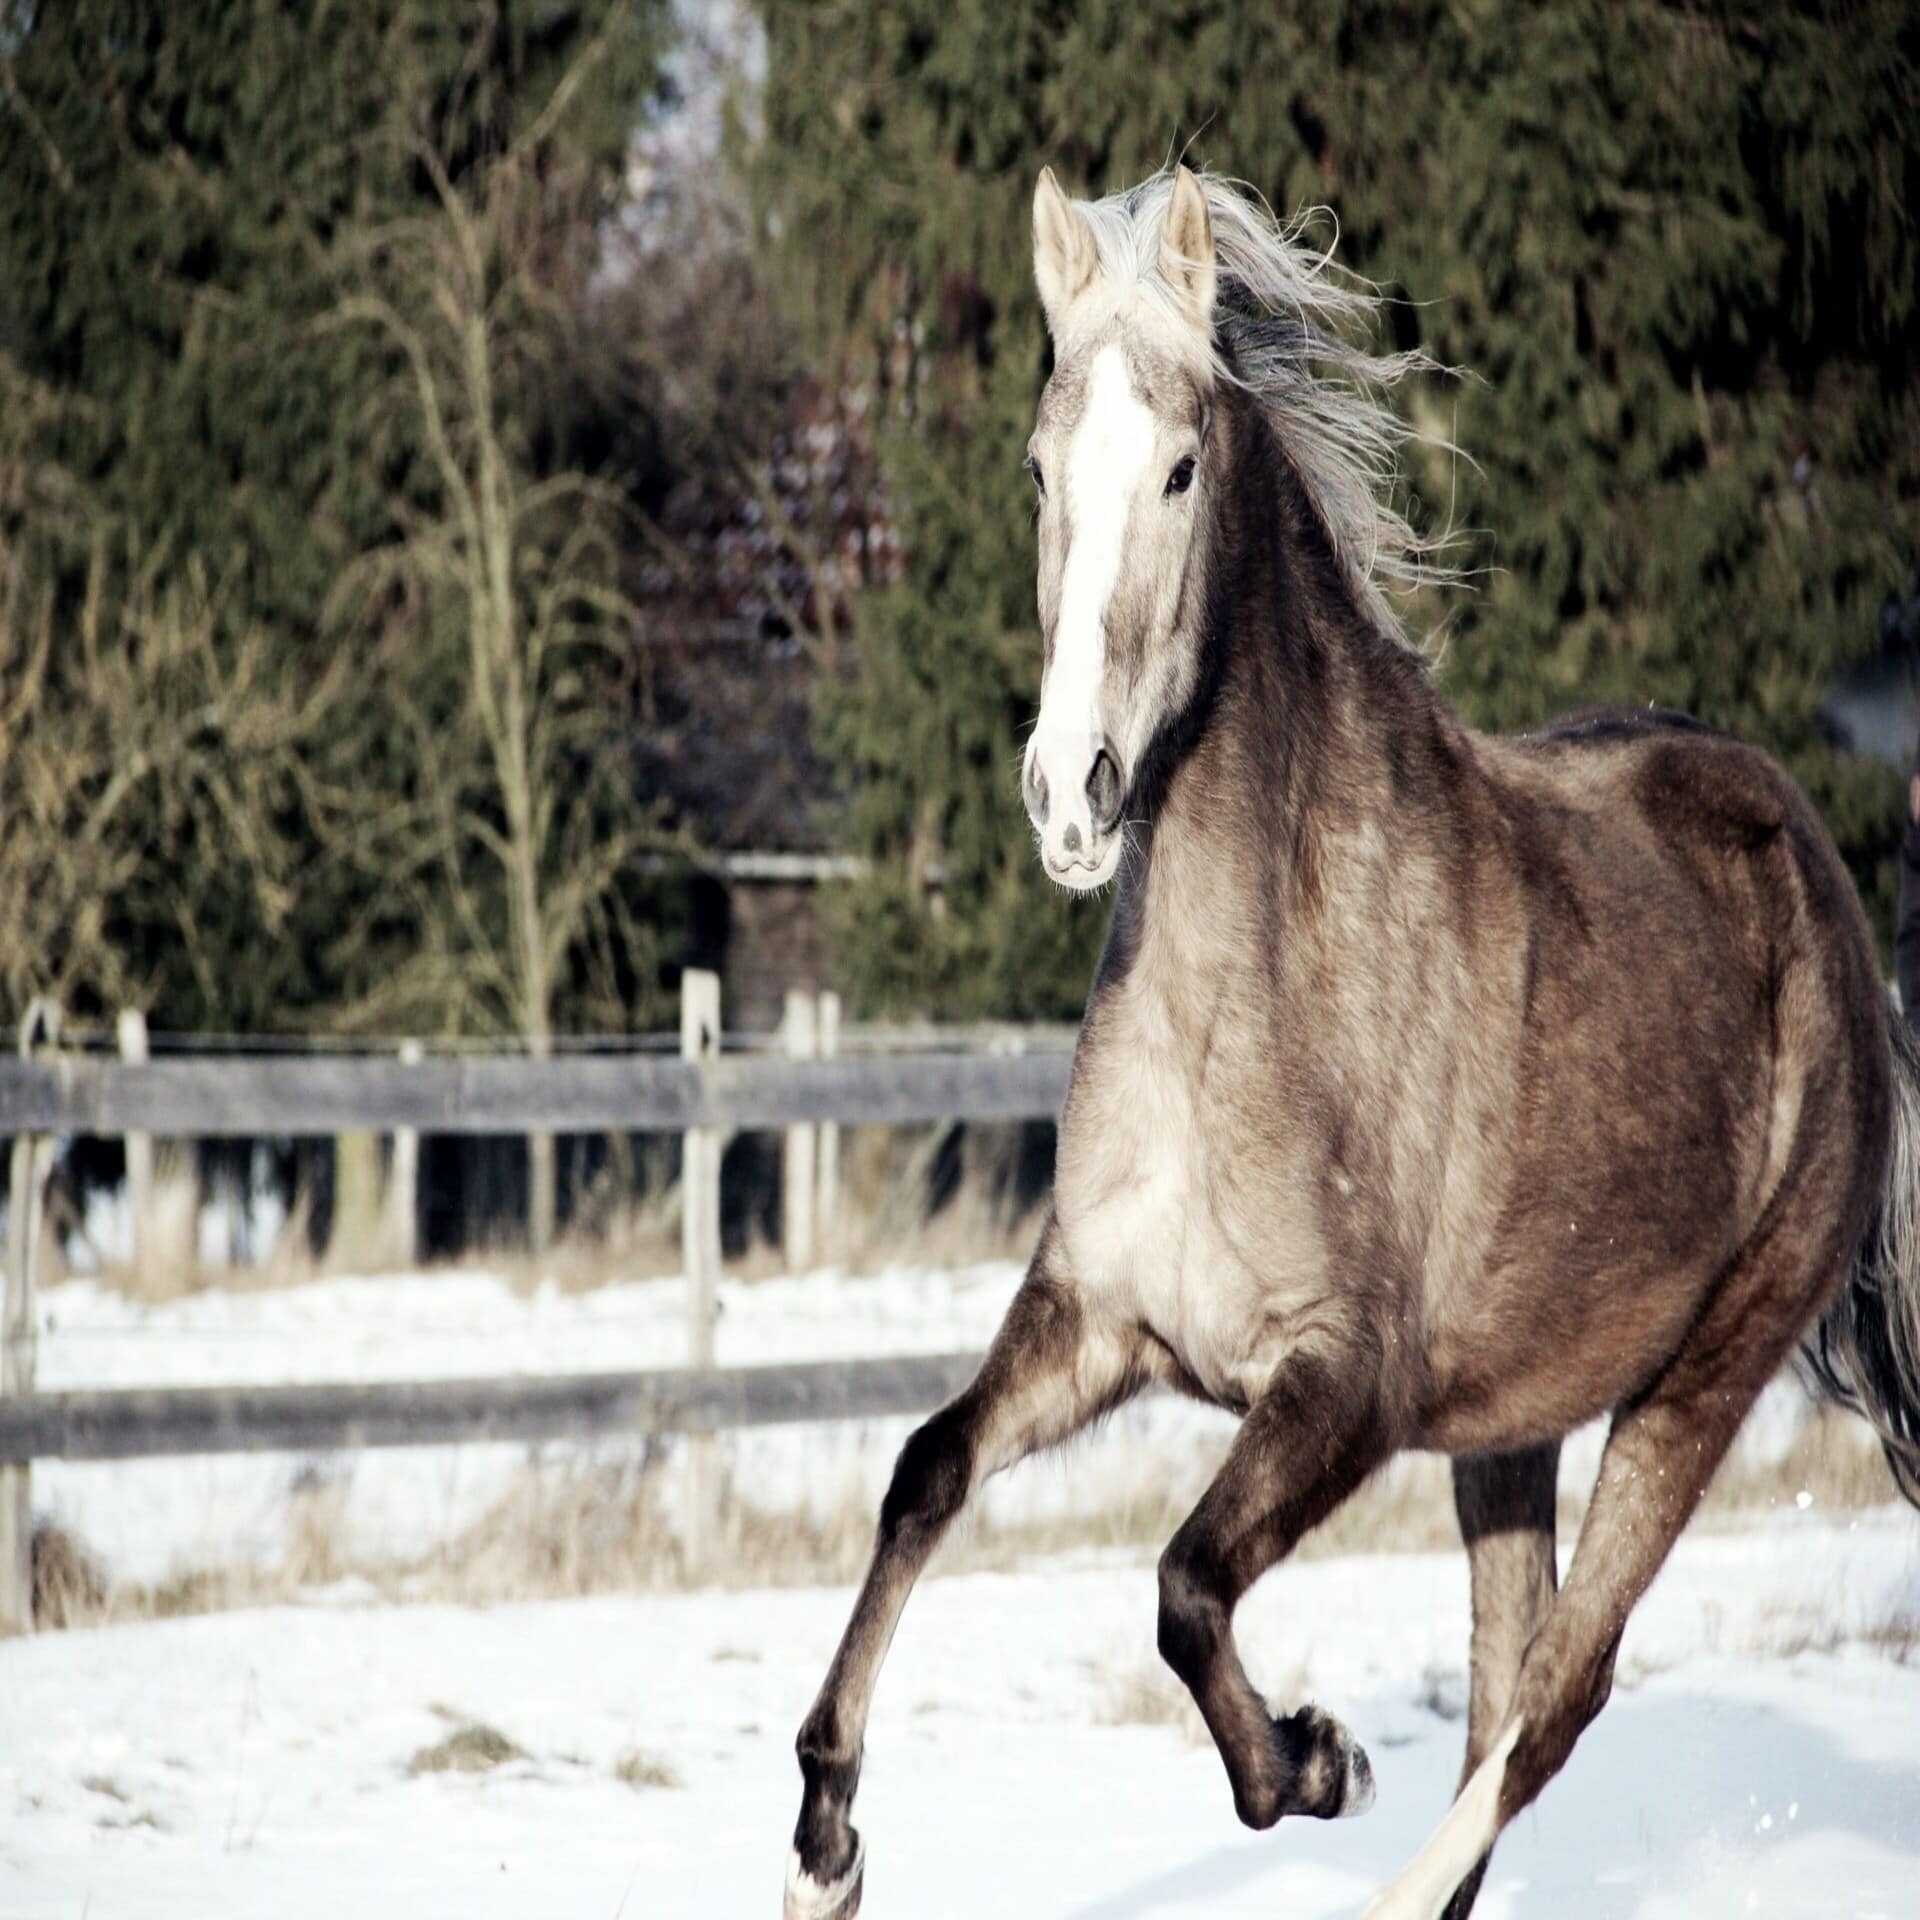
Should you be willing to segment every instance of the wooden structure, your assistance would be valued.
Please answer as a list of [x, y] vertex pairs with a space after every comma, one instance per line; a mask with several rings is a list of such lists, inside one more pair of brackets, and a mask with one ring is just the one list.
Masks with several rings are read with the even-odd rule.
[[[695, 1565], [706, 1552], [718, 1482], [706, 1437], [728, 1427], [900, 1414], [933, 1406], [969, 1377], [978, 1356], [949, 1355], [729, 1369], [715, 1365], [721, 1149], [733, 1129], [780, 1129], [789, 1141], [788, 1253], [804, 1263], [833, 1216], [822, 1130], [842, 1124], [1050, 1118], [1060, 1111], [1072, 1057], [1056, 1031], [1037, 1036], [1030, 1051], [1019, 1030], [998, 1029], [945, 1052], [823, 1051], [856, 1037], [811, 999], [792, 1015], [786, 1054], [722, 1055], [718, 977], [688, 971], [679, 1054], [427, 1057], [413, 1044], [392, 1055], [150, 1057], [143, 1032], [127, 1032], [122, 1056], [51, 1052], [58, 1021], [36, 1006], [22, 1031], [19, 1058], [0, 1062], [0, 1135], [13, 1135], [10, 1245], [0, 1338], [0, 1633], [31, 1627], [31, 1462], [36, 1458], [108, 1460], [190, 1453], [553, 1439], [625, 1432], [688, 1435], [686, 1546]], [[35, 1394], [33, 1248], [54, 1135], [83, 1134], [154, 1139], [329, 1135], [358, 1130], [394, 1135], [396, 1174], [418, 1164], [417, 1134], [539, 1131], [663, 1130], [683, 1133], [683, 1244], [689, 1299], [688, 1367], [670, 1372]]]

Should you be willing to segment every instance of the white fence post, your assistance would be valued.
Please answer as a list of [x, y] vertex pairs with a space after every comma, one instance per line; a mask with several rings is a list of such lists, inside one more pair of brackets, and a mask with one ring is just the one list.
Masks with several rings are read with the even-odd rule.
[[[418, 1203], [420, 1136], [417, 1129], [405, 1126], [393, 1132], [385, 1198], [385, 1238], [388, 1261], [401, 1270], [411, 1269], [418, 1263]], [[398, 1048], [398, 1061], [405, 1066], [418, 1065], [425, 1056], [420, 1041], [408, 1038]]]
[[[782, 1163], [782, 1236], [785, 1265], [790, 1272], [806, 1270], [814, 1259], [816, 1136], [814, 1125], [802, 1122], [784, 1129]], [[809, 1060], [817, 1056], [818, 1024], [815, 996], [803, 989], [787, 990], [782, 1031], [784, 1050], [790, 1059]]]
[[[154, 1149], [151, 1135], [132, 1132], [124, 1137], [124, 1146], [131, 1241], [131, 1265], [138, 1274], [144, 1261], [156, 1251], [153, 1218], [154, 1176]], [[149, 1059], [149, 1034], [144, 1012], [128, 1009], [117, 1015], [117, 1039], [120, 1058], [136, 1064]]]
[[[721, 1263], [720, 1222], [720, 1134], [715, 1128], [695, 1127], [684, 1133], [681, 1187], [683, 1256], [689, 1305], [688, 1366], [704, 1371], [714, 1366], [717, 1286]], [[708, 1556], [718, 1505], [717, 1465], [712, 1437], [696, 1436], [688, 1440], [684, 1547], [689, 1570], [699, 1569]], [[689, 968], [683, 972], [681, 1010], [681, 1055], [700, 1063], [719, 1057], [721, 1036], [720, 980], [716, 972]]]
[[[21, 1133], [13, 1142], [10, 1173], [9, 1250], [3, 1302], [0, 1306], [0, 1397], [29, 1396], [34, 1387], [37, 1335], [33, 1280], [41, 1201], [52, 1164], [53, 1140]], [[31, 1462], [0, 1466], [0, 1635], [32, 1632], [33, 1612]], [[19, 1053], [29, 1058], [39, 1044], [57, 1041], [60, 1013], [51, 1003], [37, 999], [30, 1004], [20, 1027]]]
[[[821, 1249], [828, 1259], [838, 1255], [839, 1169], [840, 1128], [837, 1122], [827, 1121], [818, 1124], [818, 1182], [817, 1229]], [[838, 1055], [841, 1006], [839, 993], [829, 990], [818, 995], [818, 1055], [825, 1061]]]

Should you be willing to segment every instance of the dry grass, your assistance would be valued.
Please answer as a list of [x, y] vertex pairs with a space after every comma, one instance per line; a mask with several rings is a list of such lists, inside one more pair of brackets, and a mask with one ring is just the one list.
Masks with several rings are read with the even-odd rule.
[[1414, 1696], [1415, 1704], [1441, 1720], [1450, 1723], [1465, 1723], [1469, 1708], [1469, 1682], [1466, 1672], [1458, 1668], [1430, 1665], [1425, 1669], [1419, 1689]]
[[614, 1778], [637, 1790], [678, 1790], [684, 1784], [675, 1769], [667, 1762], [639, 1748], [630, 1748], [617, 1757], [612, 1770]]
[[[379, 1560], [356, 1553], [349, 1539], [345, 1489], [314, 1476], [291, 1495], [287, 1552], [275, 1566], [223, 1565], [194, 1569], [153, 1585], [112, 1583], [82, 1542], [63, 1529], [43, 1525], [34, 1542], [35, 1614], [44, 1627], [83, 1626], [297, 1601], [313, 1589], [356, 1578], [379, 1600], [481, 1604], [713, 1584], [766, 1587], [852, 1582], [867, 1565], [876, 1518], [872, 1503], [854, 1494], [823, 1513], [768, 1512], [737, 1486], [723, 1483], [708, 1556], [701, 1567], [688, 1566], [677, 1521], [684, 1482], [675, 1453], [662, 1448], [621, 1464], [582, 1462], [528, 1466], [481, 1519], [416, 1558]], [[1183, 1520], [1196, 1495], [1205, 1461], [1186, 1456], [1145, 1462], [1125, 1504], [1094, 1513], [994, 1524], [971, 1513], [943, 1546], [932, 1568], [936, 1575], [1003, 1570], [1069, 1553], [1156, 1554]], [[1829, 1411], [1806, 1421], [1785, 1457], [1773, 1466], [1731, 1461], [1714, 1481], [1695, 1525], [1734, 1530], [1781, 1506], [1843, 1512], [1885, 1506], [1894, 1494], [1884, 1463], [1865, 1423]], [[1299, 1558], [1458, 1547], [1448, 1463], [1434, 1456], [1406, 1456], [1375, 1478], [1299, 1546]], [[1562, 1489], [1560, 1539], [1572, 1540], [1584, 1515], [1581, 1491]]]
[[1877, 1653], [1902, 1667], [1920, 1663], [1920, 1612], [1903, 1604], [1882, 1618], [1857, 1626], [1844, 1626], [1801, 1607], [1780, 1606], [1768, 1610], [1743, 1650], [1766, 1657], [1793, 1659], [1808, 1654], [1832, 1654], [1850, 1646]]
[[81, 1540], [69, 1530], [44, 1522], [35, 1527], [31, 1543], [32, 1602], [36, 1624], [54, 1629], [88, 1624], [97, 1619], [109, 1601], [110, 1582]]
[[1453, 1507], [1451, 1471], [1447, 1460], [1432, 1456], [1407, 1456], [1367, 1482], [1356, 1494], [1300, 1543], [1298, 1557], [1314, 1559], [1384, 1551], [1432, 1551], [1457, 1546], [1460, 1538]]
[[[36, 1613], [45, 1626], [83, 1626], [297, 1601], [310, 1589], [357, 1577], [381, 1600], [483, 1604], [696, 1586], [771, 1587], [852, 1582], [864, 1571], [876, 1517], [866, 1499], [852, 1496], [821, 1516], [766, 1512], [724, 1484], [706, 1563], [689, 1568], [676, 1521], [683, 1480], [672, 1456], [625, 1464], [528, 1467], [480, 1520], [414, 1559], [380, 1562], [360, 1560], [348, 1546], [343, 1492], [319, 1481], [295, 1492], [288, 1552], [277, 1567], [204, 1567], [152, 1585], [112, 1584], [71, 1534], [43, 1527], [36, 1541]], [[944, 1544], [931, 1569], [936, 1575], [1005, 1570], [1071, 1553], [1156, 1554], [1185, 1516], [1193, 1496], [1182, 1475], [1164, 1468], [1151, 1473], [1124, 1508], [995, 1526], [970, 1515]], [[1876, 1449], [1839, 1416], [1815, 1420], [1776, 1469], [1731, 1465], [1714, 1484], [1697, 1524], [1732, 1530], [1775, 1508], [1811, 1504], [1829, 1512], [1883, 1506], [1893, 1491]], [[1300, 1545], [1299, 1558], [1444, 1549], [1459, 1545], [1446, 1461], [1415, 1455], [1377, 1477]], [[1561, 1538], [1574, 1538], [1584, 1503], [1578, 1492], [1562, 1492]]]
[[[841, 1192], [836, 1228], [822, 1236], [815, 1258], [861, 1270], [888, 1264], [958, 1265], [999, 1258], [1025, 1259], [1037, 1238], [1040, 1207], [1020, 1178], [1023, 1131], [1013, 1124], [952, 1128], [842, 1127]], [[619, 1178], [610, 1165], [599, 1182], [577, 1197], [567, 1230], [550, 1250], [536, 1256], [516, 1239], [480, 1240], [440, 1266], [497, 1273], [523, 1298], [545, 1288], [579, 1294], [612, 1282], [673, 1276], [682, 1272], [680, 1190], [671, 1181], [642, 1191], [631, 1167]], [[153, 1229], [139, 1265], [101, 1259], [100, 1282], [133, 1299], [159, 1304], [208, 1289], [251, 1292], [302, 1284], [330, 1271], [384, 1271], [376, 1244], [316, 1254], [311, 1247], [309, 1200], [300, 1194], [270, 1252], [250, 1265], [206, 1266], [197, 1257], [197, 1220], [202, 1194], [189, 1170], [156, 1178]], [[781, 1248], [758, 1218], [745, 1222], [746, 1243], [732, 1242], [726, 1268], [729, 1278], [752, 1281], [785, 1273]], [[50, 1236], [39, 1267], [43, 1285], [54, 1285], [63, 1273], [56, 1236]]]
[[111, 1803], [109, 1809], [101, 1813], [95, 1823], [97, 1827], [110, 1830], [146, 1829], [164, 1832], [165, 1825], [151, 1809], [136, 1808], [126, 1790], [112, 1776], [93, 1774], [81, 1777], [81, 1787]]
[[[1188, 1743], [1201, 1748], [1211, 1744], [1211, 1737], [1190, 1693], [1162, 1661], [1142, 1661], [1126, 1666], [1108, 1678], [1093, 1711], [1097, 1724], [1119, 1726], [1166, 1726], [1181, 1734]], [[1295, 1660], [1279, 1677], [1256, 1676], [1255, 1683], [1272, 1712], [1288, 1714], [1307, 1702], [1313, 1691], [1310, 1663], [1304, 1658]]]
[[[1039, 1229], [1039, 1203], [1027, 1198], [1015, 1174], [1021, 1129], [1011, 1126], [901, 1128], [848, 1126], [841, 1129], [841, 1189], [835, 1227], [821, 1233], [815, 1261], [863, 1271], [885, 1265], [955, 1266], [993, 1259], [1026, 1259]], [[522, 1295], [547, 1287], [579, 1293], [614, 1280], [672, 1276], [682, 1272], [680, 1190], [673, 1184], [649, 1196], [610, 1192], [587, 1197], [562, 1241], [541, 1257], [513, 1244], [473, 1249], [460, 1262], [498, 1272]], [[746, 1242], [731, 1244], [726, 1264], [729, 1279], [751, 1281], [779, 1276], [787, 1270], [779, 1243], [758, 1220], [746, 1222]]]
[[[159, 1143], [142, 1255], [137, 1265], [108, 1264], [100, 1277], [132, 1298], [155, 1303], [177, 1299], [206, 1285], [211, 1277], [200, 1263], [198, 1237], [202, 1196], [199, 1182], [170, 1143]], [[43, 1284], [53, 1283], [48, 1269], [42, 1266]], [[276, 1276], [267, 1284], [281, 1284], [286, 1276]]]
[[1127, 1670], [1110, 1680], [1095, 1708], [1096, 1723], [1111, 1726], [1164, 1726], [1174, 1729], [1192, 1746], [1206, 1746], [1211, 1738], [1190, 1694], [1164, 1665], [1140, 1665]]
[[116, 1830], [145, 1829], [155, 1831], [166, 1831], [165, 1823], [150, 1809], [141, 1809], [122, 1816], [105, 1816], [96, 1823], [99, 1827]]
[[1775, 1464], [1753, 1464], [1734, 1456], [1718, 1472], [1703, 1503], [1702, 1516], [1709, 1524], [1746, 1522], [1757, 1512], [1784, 1507], [1811, 1507], [1824, 1511], [1853, 1511], [1884, 1505], [1894, 1497], [1893, 1483], [1881, 1448], [1865, 1421], [1834, 1408], [1822, 1408], [1802, 1425], [1786, 1455]]
[[497, 1729], [482, 1722], [462, 1719], [443, 1740], [417, 1750], [407, 1765], [409, 1775], [488, 1772], [513, 1761], [527, 1758], [526, 1753]]

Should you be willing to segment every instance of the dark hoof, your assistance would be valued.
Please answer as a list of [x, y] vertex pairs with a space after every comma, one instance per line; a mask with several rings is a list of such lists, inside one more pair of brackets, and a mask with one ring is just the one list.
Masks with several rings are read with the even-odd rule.
[[1365, 1813], [1375, 1798], [1372, 1768], [1364, 1751], [1337, 1719], [1317, 1708], [1309, 1706], [1270, 1721], [1271, 1746], [1258, 1773], [1249, 1779], [1235, 1775], [1235, 1807], [1241, 1822], [1257, 1830], [1267, 1830], [1288, 1814], [1330, 1819]]
[[1363, 1747], [1335, 1717], [1314, 1706], [1307, 1706], [1275, 1725], [1284, 1743], [1296, 1756], [1294, 1811], [1324, 1819], [1352, 1817], [1370, 1810], [1376, 1798], [1373, 1770]]
[[790, 1850], [783, 1903], [783, 1920], [853, 1920], [860, 1910], [864, 1877], [864, 1848], [856, 1834], [852, 1861], [843, 1873], [824, 1883], [803, 1867], [798, 1849]]

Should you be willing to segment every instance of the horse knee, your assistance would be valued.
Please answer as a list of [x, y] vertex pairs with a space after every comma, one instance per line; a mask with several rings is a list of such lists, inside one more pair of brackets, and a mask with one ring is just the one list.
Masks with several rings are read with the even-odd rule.
[[973, 1449], [963, 1417], [951, 1406], [935, 1414], [909, 1437], [899, 1456], [880, 1512], [879, 1535], [881, 1547], [928, 1543], [940, 1534], [964, 1505], [971, 1484]]
[[1159, 1601], [1157, 1638], [1159, 1653], [1173, 1671], [1191, 1686], [1216, 1653], [1225, 1625], [1225, 1610], [1214, 1582], [1209, 1579], [1196, 1554], [1177, 1537], [1162, 1554], [1158, 1566]]
[[810, 1711], [796, 1736], [795, 1750], [804, 1772], [824, 1778], [834, 1777], [838, 1773], [849, 1773], [844, 1783], [847, 1797], [851, 1798], [860, 1759], [859, 1747], [846, 1736], [837, 1699], [824, 1693]]

